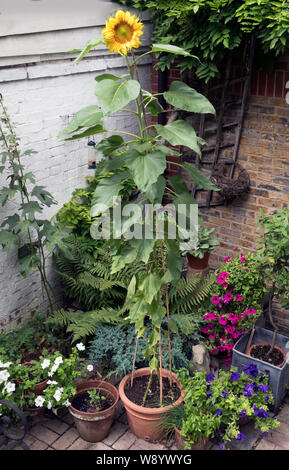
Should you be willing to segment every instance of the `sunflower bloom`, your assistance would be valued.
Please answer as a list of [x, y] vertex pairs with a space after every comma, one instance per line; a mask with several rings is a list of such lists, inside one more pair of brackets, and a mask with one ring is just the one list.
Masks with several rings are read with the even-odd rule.
[[106, 21], [106, 25], [102, 32], [107, 46], [111, 52], [120, 53], [127, 56], [127, 51], [133, 48], [138, 48], [141, 43], [139, 39], [143, 33], [142, 31], [143, 25], [136, 16], [127, 11], [118, 10], [115, 15], [115, 17], [110, 17], [108, 21]]

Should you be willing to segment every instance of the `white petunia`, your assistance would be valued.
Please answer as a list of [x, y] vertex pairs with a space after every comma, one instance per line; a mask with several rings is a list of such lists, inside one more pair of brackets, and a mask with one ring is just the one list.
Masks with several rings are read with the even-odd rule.
[[55, 392], [53, 396], [58, 403], [60, 401], [63, 390], [62, 386], [61, 388], [58, 388]]
[[4, 388], [7, 392], [9, 394], [10, 394], [15, 391], [16, 385], [15, 387], [15, 383], [9, 382], [7, 382]]
[[59, 366], [62, 362], [63, 364], [63, 358], [60, 356], [56, 358], [54, 362], [54, 364]]
[[52, 407], [52, 405], [50, 401], [49, 401], [46, 406], [48, 408], [46, 409], [51, 409]]
[[34, 402], [36, 407], [43, 407], [44, 401], [45, 403], [45, 398], [41, 396], [36, 396], [38, 397], [34, 400], [36, 401]]
[[48, 380], [47, 383], [47, 385], [56, 385], [59, 383], [55, 381]]
[[89, 365], [88, 364], [87, 369], [89, 372], [93, 371], [93, 365]]
[[6, 370], [2, 370], [4, 371], [0, 371], [0, 384], [7, 381], [10, 376], [10, 373]]
[[51, 369], [49, 373], [48, 371], [48, 376], [51, 377], [52, 377], [55, 372], [56, 372], [58, 368], [58, 364], [54, 364]]
[[71, 404], [68, 399], [67, 401], [66, 399], [66, 403], [65, 401], [64, 406], [69, 407]]
[[49, 367], [50, 365], [50, 360], [48, 359], [44, 359], [42, 363], [41, 364], [42, 369], [45, 369]]
[[0, 368], [9, 368], [12, 363], [13, 362], [9, 362], [3, 363], [1, 360], [0, 362]]
[[84, 351], [85, 349], [85, 347], [82, 342], [80, 344], [79, 342], [76, 346], [76, 348], [80, 351]]

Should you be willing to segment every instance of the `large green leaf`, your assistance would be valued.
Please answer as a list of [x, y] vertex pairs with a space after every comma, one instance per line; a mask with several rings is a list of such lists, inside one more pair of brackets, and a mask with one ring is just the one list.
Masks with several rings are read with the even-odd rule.
[[20, 245], [20, 239], [18, 236], [7, 230], [1, 230], [0, 233], [0, 244], [2, 244], [5, 250], [9, 253], [13, 251], [15, 249]]
[[139, 259], [145, 263], [146, 265], [152, 252], [154, 248], [156, 241], [155, 239], [145, 239], [147, 238], [137, 239], [135, 238], [130, 241], [131, 246], [137, 248], [137, 259]]
[[108, 208], [112, 207], [114, 202], [114, 198], [119, 196], [120, 191], [123, 187], [123, 182], [129, 175], [129, 171], [124, 171], [119, 173], [118, 173], [109, 178], [105, 178], [99, 182], [94, 193], [92, 201], [91, 214], [92, 217], [96, 217], [103, 211], [101, 208], [102, 204]]
[[146, 197], [151, 203], [156, 204], [161, 204], [163, 199], [164, 192], [166, 187], [166, 179], [161, 175], [156, 182], [151, 185], [148, 189], [145, 194]]
[[83, 49], [76, 49], [69, 51], [67, 51], [71, 53], [80, 52], [80, 53], [74, 61], [75, 63], [79, 62], [82, 58], [90, 52], [90, 50], [94, 48], [99, 45], [105, 45], [104, 39], [103, 36], [99, 36], [97, 37], [92, 39], [85, 45]]
[[202, 95], [192, 88], [183, 82], [179, 81], [174, 81], [171, 85], [169, 91], [164, 93], [164, 97], [168, 103], [172, 105], [177, 108], [191, 112], [204, 114], [209, 113], [215, 115], [215, 110], [213, 106], [206, 97]]
[[187, 51], [184, 49], [180, 47], [169, 44], [161, 44], [157, 43], [159, 44], [153, 44], [152, 47], [152, 52], [163, 52], [172, 53], [178, 55], [186, 56], [195, 58], [199, 60], [198, 57], [192, 55]]
[[166, 283], [178, 280], [180, 278], [182, 270], [182, 258], [179, 250], [176, 241], [172, 240], [164, 240], [167, 247], [167, 253], [166, 264], [167, 270], [165, 274], [162, 279], [162, 283]]
[[199, 155], [201, 155], [197, 137], [195, 132], [191, 125], [182, 120], [178, 120], [164, 126], [159, 124], [155, 126], [158, 134], [165, 139], [172, 145], [175, 146], [180, 145], [188, 147], [195, 151]]
[[162, 152], [158, 151], [152, 151], [148, 153], [143, 152], [139, 152], [134, 146], [126, 152], [126, 163], [127, 167], [131, 170], [134, 181], [137, 187], [143, 192], [147, 192], [152, 185], [157, 182], [160, 175], [165, 171], [166, 167], [166, 157]]
[[91, 105], [82, 109], [75, 114], [71, 121], [58, 135], [58, 137], [69, 134], [71, 134], [83, 128], [95, 126], [101, 124], [102, 119], [103, 115], [99, 107], [95, 105]]
[[156, 295], [158, 294], [162, 286], [161, 283], [161, 279], [157, 274], [151, 273], [147, 275], [146, 276], [139, 286], [139, 289], [143, 294], [145, 301], [151, 304]]
[[116, 255], [113, 256], [113, 261], [111, 271], [112, 275], [113, 274], [124, 268], [127, 264], [130, 264], [134, 262], [137, 258], [138, 252], [138, 248], [137, 246], [133, 246], [129, 244], [125, 244], [127, 245], [122, 246]]
[[171, 187], [172, 187], [176, 194], [180, 194], [188, 192], [188, 189], [186, 184], [183, 178], [180, 177], [176, 175], [169, 178], [168, 182]]
[[129, 102], [137, 98], [139, 94], [140, 90], [140, 86], [139, 82], [135, 80], [131, 80], [119, 82], [111, 79], [105, 79], [96, 84], [95, 93], [98, 99], [99, 104], [105, 114], [110, 114], [115, 112], [126, 106]]
[[95, 76], [95, 81], [100, 82], [106, 79], [108, 79], [117, 81], [121, 78], [112, 74], [105, 73], [100, 75], [99, 74], [96, 78]]
[[32, 221], [35, 219], [35, 214], [36, 212], [40, 213], [42, 212], [42, 208], [41, 207], [37, 201], [29, 201], [31, 202], [21, 204], [20, 208], [22, 209], [22, 213], [24, 217], [27, 215], [29, 220]]
[[197, 187], [201, 189], [219, 191], [220, 189], [214, 185], [210, 179], [201, 171], [195, 167], [195, 166], [188, 162], [184, 162], [182, 166], [183, 166], [185, 170], [189, 173]]
[[95, 146], [96, 150], [100, 152], [105, 156], [110, 156], [112, 152], [113, 152], [117, 149], [123, 146], [125, 143], [124, 139], [121, 136], [117, 135], [113, 135], [111, 136], [103, 139]]
[[65, 141], [71, 141], [79, 139], [93, 135], [106, 132], [102, 124], [97, 124], [97, 125], [90, 127], [81, 133], [75, 134], [71, 137], [65, 139]]
[[143, 103], [150, 111], [153, 116], [157, 115], [162, 112], [164, 111], [164, 109], [157, 98], [155, 97], [149, 92], [145, 90], [142, 90], [143, 99]]

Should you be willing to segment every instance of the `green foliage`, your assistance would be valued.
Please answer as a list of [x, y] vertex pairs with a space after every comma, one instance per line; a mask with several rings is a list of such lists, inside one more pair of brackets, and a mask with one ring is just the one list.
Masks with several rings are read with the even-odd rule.
[[[134, 357], [136, 341], [136, 334], [132, 325], [122, 326], [103, 325], [96, 329], [94, 337], [89, 346], [89, 357], [90, 361], [98, 365], [102, 364], [106, 368], [113, 369], [118, 376], [122, 376], [131, 372]], [[178, 336], [174, 336], [172, 340], [172, 359], [174, 367], [179, 368], [188, 366], [189, 362], [183, 350], [182, 341]], [[145, 338], [139, 338], [138, 343], [138, 348], [136, 358], [136, 368], [144, 367], [148, 366], [148, 360], [144, 360], [143, 354], [143, 350], [146, 346], [148, 337], [150, 333], [148, 330]], [[164, 347], [162, 352], [163, 356], [163, 367], [167, 368], [169, 364], [168, 357], [168, 350]], [[167, 340], [163, 334], [162, 336], [163, 344], [166, 344]]]
[[103, 395], [101, 395], [101, 392], [97, 389], [92, 389], [94, 390], [90, 390], [87, 392], [89, 396], [90, 404], [94, 407], [96, 412], [101, 410], [101, 401], [105, 401], [106, 399], [107, 398]]
[[22, 324], [21, 327], [14, 331], [6, 334], [0, 334], [0, 349], [6, 350], [6, 354], [9, 361], [25, 362], [31, 358], [39, 357], [43, 349], [54, 350], [59, 349], [63, 352], [66, 352], [69, 346], [64, 336], [64, 330], [58, 326], [54, 325], [49, 325], [46, 318], [41, 314], [36, 314], [31, 318], [26, 319]]
[[186, 369], [180, 370], [178, 376], [185, 394], [184, 403], [185, 417], [182, 422], [181, 434], [185, 441], [187, 450], [197, 441], [201, 440], [203, 436], [211, 437], [216, 434], [225, 442], [237, 438], [241, 439], [239, 418], [244, 417], [254, 420], [255, 428], [259, 428], [263, 432], [277, 428], [280, 424], [277, 420], [268, 417], [269, 405], [273, 403], [273, 394], [268, 385], [268, 377], [264, 375], [253, 364], [248, 366], [240, 374], [235, 367], [227, 372], [219, 369], [217, 379], [213, 374], [207, 375], [203, 372], [196, 372], [192, 378]]
[[212, 236], [215, 230], [214, 228], [210, 229], [205, 228], [202, 224], [199, 228], [198, 233], [198, 240], [196, 248], [187, 252], [188, 253], [197, 258], [203, 259], [202, 258], [204, 257], [205, 253], [210, 253], [214, 251], [215, 247], [219, 245], [219, 243], [217, 239]]
[[[272, 51], [277, 56], [283, 53], [289, 44], [289, 3], [284, 0], [273, 1], [267, 0], [245, 0], [241, 2], [237, 0], [150, 0], [146, 2], [140, 2], [136, 0], [117, 0], [121, 3], [143, 9], [150, 8], [154, 25], [154, 41], [163, 42], [181, 47], [191, 54], [199, 56], [200, 62], [190, 57], [180, 57], [179, 62], [182, 69], [195, 69], [199, 78], [207, 81], [212, 77], [219, 75], [219, 64], [229, 50], [237, 49], [251, 34], [255, 33], [259, 47], [268, 57]], [[157, 65], [162, 70], [170, 66], [175, 59], [174, 54], [162, 54]]]
[[286, 308], [289, 308], [289, 240], [288, 236], [289, 230], [289, 205], [282, 210], [278, 210], [275, 214], [271, 215], [266, 214], [262, 211], [258, 221], [259, 225], [258, 229], [263, 231], [263, 235], [260, 236], [258, 242], [258, 255], [260, 256], [261, 262], [264, 260], [264, 264], [263, 274], [266, 278], [266, 282], [274, 282], [274, 293], [277, 299], [281, 301], [281, 305]]
[[38, 270], [52, 311], [55, 298], [53, 290], [46, 276], [45, 266], [46, 262], [46, 255], [45, 251], [52, 252], [56, 246], [61, 243], [66, 234], [62, 232], [49, 221], [41, 218], [44, 209], [56, 203], [51, 194], [42, 186], [35, 185], [35, 178], [33, 173], [25, 173], [25, 169], [21, 162], [21, 158], [25, 155], [30, 155], [36, 153], [32, 150], [27, 150], [22, 154], [19, 148], [18, 139], [12, 127], [7, 110], [0, 94], [0, 141], [2, 149], [0, 153], [2, 161], [1, 173], [5, 170], [9, 171], [7, 178], [9, 185], [0, 189], [0, 201], [3, 206], [18, 195], [19, 201], [18, 206], [14, 215], [5, 218], [1, 225], [0, 234], [0, 242], [5, 250], [9, 253], [20, 247], [18, 259], [21, 273], [25, 278], [33, 271]]

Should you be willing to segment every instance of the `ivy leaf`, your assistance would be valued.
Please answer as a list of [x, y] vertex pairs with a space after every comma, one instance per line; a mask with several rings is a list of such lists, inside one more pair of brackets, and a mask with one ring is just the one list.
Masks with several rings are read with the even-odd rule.
[[201, 153], [198, 142], [198, 139], [194, 130], [186, 121], [178, 120], [164, 126], [159, 124], [155, 126], [158, 134], [165, 139], [172, 145], [175, 146], [180, 145], [188, 147], [195, 151], [199, 156]]
[[155, 97], [149, 92], [145, 90], [142, 90], [143, 99], [143, 103], [150, 111], [153, 116], [155, 116], [164, 111], [164, 109], [157, 98]]
[[25, 174], [24, 173], [23, 178], [24, 180], [28, 180], [34, 184], [35, 184], [36, 181], [35, 176], [32, 172], [29, 172]]
[[0, 243], [4, 248], [7, 253], [9, 253], [15, 250], [20, 244], [20, 238], [12, 232], [7, 230], [1, 230], [0, 233]]
[[203, 172], [190, 163], [186, 162], [181, 166], [189, 173], [197, 187], [201, 189], [219, 191], [220, 189], [213, 183], [212, 182]]
[[215, 110], [213, 106], [206, 97], [202, 95], [192, 88], [183, 82], [179, 81], [174, 81], [171, 85], [169, 91], [165, 92], [164, 95], [165, 100], [170, 104], [175, 107], [183, 110], [196, 113], [208, 114], [216, 114]]
[[105, 79], [96, 84], [95, 94], [98, 99], [99, 104], [105, 114], [111, 114], [119, 110], [127, 105], [131, 101], [137, 98], [140, 92], [140, 86], [139, 82], [135, 80], [131, 80], [120, 82], [110, 79]]
[[96, 150], [100, 152], [105, 156], [109, 156], [116, 150], [124, 145], [125, 143], [124, 139], [121, 136], [117, 135], [113, 135], [111, 136], [103, 139], [95, 146]]
[[20, 219], [19, 215], [17, 214], [12, 215], [14, 216], [9, 216], [5, 218], [3, 224], [2, 222], [1, 227], [8, 225], [10, 230], [14, 229], [17, 224], [19, 223]]
[[82, 109], [75, 114], [71, 121], [58, 135], [59, 138], [64, 135], [71, 134], [81, 129], [86, 127], [90, 127], [102, 124], [101, 120], [103, 116], [101, 111], [99, 107], [95, 105], [91, 105]]
[[152, 184], [156, 183], [160, 175], [165, 171], [166, 167], [166, 157], [162, 152], [158, 151], [152, 151], [149, 153], [139, 152], [136, 147], [131, 147], [131, 149], [127, 151], [125, 155], [126, 163], [127, 167], [131, 170], [134, 181], [137, 187], [144, 193], [149, 190]]
[[35, 213], [37, 212], [41, 213], [42, 212], [42, 208], [40, 206], [38, 202], [34, 201], [30, 201], [30, 202], [22, 204], [21, 204], [20, 208], [22, 209], [23, 216], [25, 216], [27, 215], [29, 220], [32, 221], [35, 219]]

